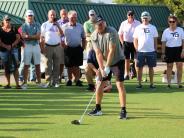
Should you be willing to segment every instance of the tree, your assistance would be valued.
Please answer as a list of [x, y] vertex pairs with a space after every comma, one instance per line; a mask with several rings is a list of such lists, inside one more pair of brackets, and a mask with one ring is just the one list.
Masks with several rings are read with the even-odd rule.
[[184, 4], [183, 0], [161, 0], [163, 1], [159, 0], [114, 0], [112, 1], [118, 4], [128, 4], [130, 3], [135, 4], [150, 5], [165, 5], [170, 9], [171, 13], [176, 15], [179, 19], [184, 20]]

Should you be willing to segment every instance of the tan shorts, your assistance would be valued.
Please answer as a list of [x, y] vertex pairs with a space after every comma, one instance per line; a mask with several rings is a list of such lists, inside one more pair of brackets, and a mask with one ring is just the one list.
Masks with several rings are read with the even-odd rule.
[[31, 65], [29, 64], [33, 62], [30, 62], [33, 60], [34, 65], [36, 65], [40, 64], [41, 60], [41, 53], [40, 46], [38, 45], [32, 46], [34, 45], [25, 45], [24, 52], [24, 54], [23, 61], [25, 65]]

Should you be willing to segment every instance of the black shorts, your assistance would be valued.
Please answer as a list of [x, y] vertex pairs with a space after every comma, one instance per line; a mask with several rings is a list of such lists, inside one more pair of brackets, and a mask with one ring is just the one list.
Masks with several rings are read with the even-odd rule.
[[72, 48], [74, 47], [68, 47], [64, 49], [64, 58], [65, 66], [68, 67], [77, 67], [83, 65], [83, 48], [80, 46], [76, 47]]
[[182, 60], [181, 56], [182, 50], [182, 46], [180, 47], [166, 47], [165, 50], [165, 59], [164, 59], [166, 63], [180, 62], [184, 62], [184, 57]]
[[134, 59], [135, 51], [134, 44], [129, 42], [125, 42], [123, 43], [124, 49], [125, 60], [126, 59], [132, 59], [133, 60]]
[[120, 61], [110, 67], [111, 69], [111, 71], [116, 78], [116, 81], [121, 82], [125, 81], [124, 80], [124, 67], [125, 61], [124, 60], [120, 60]]

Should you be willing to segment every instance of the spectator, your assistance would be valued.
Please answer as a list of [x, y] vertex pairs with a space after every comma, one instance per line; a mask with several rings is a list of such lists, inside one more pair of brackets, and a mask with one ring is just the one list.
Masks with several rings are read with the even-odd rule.
[[79, 65], [80, 67], [83, 63], [83, 50], [85, 49], [86, 43], [86, 39], [84, 30], [83, 26], [79, 23], [77, 23], [77, 12], [72, 10], [73, 11], [69, 11], [68, 15], [69, 21], [69, 23], [67, 23], [62, 27], [65, 37], [65, 39], [62, 45], [66, 48], [64, 49], [65, 55], [65, 66], [67, 67], [68, 71], [68, 80], [66, 85], [69, 86], [73, 85], [72, 84], [72, 73], [75, 78], [74, 79], [75, 83], [76, 81], [76, 86], [83, 86], [81, 81], [80, 80], [80, 70]]
[[116, 84], [119, 94], [120, 105], [121, 105], [120, 119], [125, 119], [127, 118], [126, 105], [126, 93], [125, 88], [123, 83], [124, 77], [124, 56], [121, 50], [121, 47], [119, 42], [118, 35], [117, 31], [113, 28], [106, 25], [106, 21], [100, 16], [97, 17], [97, 22], [95, 26], [95, 30], [91, 36], [92, 42], [93, 47], [95, 51], [98, 63], [101, 76], [99, 76], [101, 83], [96, 89], [96, 106], [94, 110], [89, 113], [89, 115], [93, 115], [96, 116], [102, 115], [101, 108], [101, 104], [103, 96], [103, 89], [106, 84], [106, 81], [103, 81], [109, 79], [110, 72], [113, 72], [115, 77], [116, 77]]
[[[69, 22], [67, 14], [67, 11], [65, 9], [61, 9], [60, 14], [61, 19], [58, 20], [59, 25], [61, 26]], [[61, 61], [60, 66], [60, 79], [59, 80], [61, 84], [61, 82], [64, 68], [64, 48], [62, 47], [60, 47], [61, 60], [60, 58]], [[61, 38], [61, 42], [63, 38], [64, 40], [64, 36], [62, 34]]]
[[[18, 51], [17, 44], [18, 44], [20, 40], [20, 36], [17, 29], [14, 28], [11, 24], [11, 18], [7, 15], [6, 14], [3, 18], [2, 26], [0, 29], [0, 55], [2, 62], [4, 66], [5, 72], [5, 76], [7, 81], [7, 85], [3, 88], [8, 89], [10, 89], [11, 88], [10, 83], [10, 76], [12, 72], [13, 74], [15, 79], [16, 85], [16, 89], [21, 89], [20, 84], [19, 86], [18, 76], [19, 78], [18, 69], [19, 62], [18, 55]], [[12, 63], [11, 61], [13, 61], [13, 65]]]
[[156, 88], [153, 83], [154, 71], [153, 67], [156, 67], [156, 59], [157, 41], [158, 33], [156, 27], [149, 23], [151, 19], [151, 17], [149, 13], [145, 11], [141, 15], [142, 24], [136, 27], [133, 37], [134, 37], [134, 43], [135, 49], [137, 53], [137, 58], [138, 76], [138, 86], [135, 88], [140, 89], [142, 88], [142, 83], [141, 85], [142, 77], [143, 67], [146, 63], [148, 65], [149, 69], [150, 84], [150, 88], [152, 89]]
[[172, 15], [168, 17], [169, 28], [168, 26], [168, 28], [164, 30], [162, 37], [162, 58], [167, 64], [167, 78], [168, 88], [171, 88], [171, 81], [173, 65], [174, 61], [176, 63], [177, 75], [177, 80], [178, 88], [182, 88], [182, 83], [181, 85], [182, 80], [183, 64], [182, 62], [184, 62], [184, 32], [182, 28], [178, 27], [177, 28], [178, 18]]
[[28, 70], [32, 60], [35, 66], [36, 71], [36, 75], [38, 83], [38, 87], [42, 87], [41, 88], [45, 87], [45, 85], [41, 84], [41, 76], [40, 65], [41, 55], [39, 43], [40, 35], [40, 24], [36, 23], [34, 20], [34, 14], [32, 10], [27, 10], [26, 13], [26, 18], [25, 22], [22, 26], [22, 37], [24, 40], [24, 44], [25, 44], [23, 60], [24, 64], [24, 83], [22, 84], [22, 88], [27, 90]]
[[84, 23], [84, 29], [86, 36], [87, 45], [86, 46], [87, 56], [88, 54], [88, 53], [92, 47], [91, 42], [91, 34], [94, 32], [95, 28], [96, 16], [96, 12], [92, 9], [91, 9], [88, 14], [89, 16], [89, 20]]
[[61, 47], [61, 36], [63, 33], [59, 24], [56, 19], [56, 13], [54, 10], [50, 10], [48, 13], [48, 21], [42, 24], [41, 29], [41, 46], [46, 55], [47, 61], [46, 75], [46, 79], [48, 86], [60, 87], [59, 86], [59, 77], [60, 71]]
[[[134, 12], [132, 11], [128, 11], [127, 14], [127, 20], [126, 20], [122, 22], [118, 32], [120, 41], [124, 49], [125, 59], [125, 80], [129, 80], [130, 76], [129, 77], [130, 71], [130, 59], [133, 60], [134, 60], [135, 54], [135, 50], [133, 42], [133, 34], [135, 30], [135, 29], [139, 24], [140, 26], [140, 22], [135, 19]], [[136, 74], [133, 75], [136, 76]]]
[[[20, 60], [21, 62], [18, 70], [19, 72], [19, 81], [22, 82], [23, 82], [24, 78], [24, 59], [23, 61], [24, 54], [24, 50], [25, 46], [22, 38], [21, 36], [21, 42], [19, 43], [20, 45], [21, 59]], [[29, 79], [28, 80], [32, 82], [34, 81], [35, 83], [36, 79], [35, 66], [34, 67], [33, 60], [31, 60], [31, 62], [29, 70], [30, 76], [29, 74]], [[20, 26], [18, 30], [19, 34], [22, 34], [22, 29]]]

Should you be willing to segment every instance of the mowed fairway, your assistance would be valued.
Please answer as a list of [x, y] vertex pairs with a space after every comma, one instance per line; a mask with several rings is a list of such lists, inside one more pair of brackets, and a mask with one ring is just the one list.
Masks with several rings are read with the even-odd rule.
[[[144, 86], [142, 90], [135, 90], [136, 80], [126, 81], [125, 84], [127, 91], [127, 108], [129, 119], [125, 121], [118, 119], [119, 112], [120, 112], [117, 89], [113, 86], [113, 92], [105, 94], [102, 107], [104, 115], [100, 117], [91, 117], [87, 115], [85, 117], [82, 125], [72, 125], [71, 121], [75, 119], [79, 119], [93, 93], [85, 91], [86, 86], [81, 88], [73, 86], [69, 87], [62, 85], [61, 88], [55, 89], [37, 89], [36, 87], [32, 87], [27, 90], [20, 90], [18, 91], [14, 89], [10, 90], [4, 90], [1, 86], [0, 91], [0, 138], [184, 138], [184, 89], [178, 89], [175, 85], [171, 90], [166, 89], [165, 84], [161, 83], [161, 76], [156, 74], [156, 90], [149, 90], [149, 83], [143, 83]], [[90, 106], [90, 110], [92, 109], [95, 103]]]

